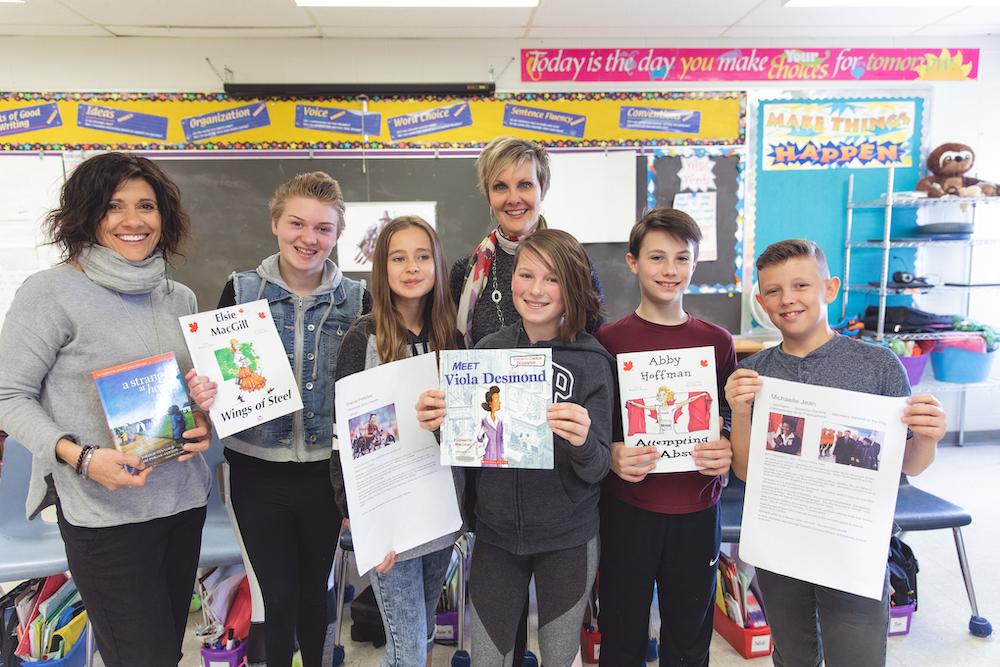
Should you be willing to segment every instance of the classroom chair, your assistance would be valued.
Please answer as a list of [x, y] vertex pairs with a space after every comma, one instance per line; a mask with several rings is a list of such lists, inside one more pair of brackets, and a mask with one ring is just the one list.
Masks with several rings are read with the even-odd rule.
[[[894, 518], [902, 531], [919, 531], [952, 528], [959, 563], [972, 613], [969, 623], [970, 633], [978, 637], [987, 637], [992, 634], [991, 623], [980, 615], [974, 591], [971, 573], [960, 528], [971, 523], [972, 517], [966, 510], [941, 498], [912, 486], [905, 474], [901, 473]], [[734, 475], [730, 475], [728, 486], [724, 489], [720, 502], [722, 542], [739, 543], [742, 518], [745, 484]]]
[[[30, 479], [32, 457], [29, 451], [9, 436], [4, 447], [2, 476], [0, 476], [0, 555], [0, 583], [47, 576], [67, 571], [68, 567], [64, 546], [57, 525], [37, 518], [31, 522], [25, 519], [24, 507]], [[218, 485], [213, 483], [209, 498], [207, 516], [202, 539], [200, 566], [207, 567], [239, 562], [242, 557], [219, 494]], [[216, 464], [222, 460], [222, 447], [217, 441], [204, 456], [214, 472]], [[86, 666], [91, 667], [94, 649], [93, 635], [88, 632]]]

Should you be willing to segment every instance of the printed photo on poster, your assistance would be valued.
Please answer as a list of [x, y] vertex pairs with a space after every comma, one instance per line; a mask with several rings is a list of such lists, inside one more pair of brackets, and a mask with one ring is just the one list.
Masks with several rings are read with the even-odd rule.
[[353, 458], [355, 459], [388, 446], [398, 441], [399, 437], [395, 404], [388, 404], [362, 413], [349, 418], [348, 424], [350, 433]]
[[819, 461], [844, 465], [878, 471], [885, 435], [883, 431], [864, 426], [836, 424], [827, 424], [822, 428], [820, 444]]
[[432, 227], [436, 228], [436, 201], [404, 201], [400, 202], [346, 202], [345, 227], [336, 247], [338, 266], [345, 272], [370, 272], [377, 238], [382, 229], [393, 219], [400, 216], [417, 216], [425, 220]]
[[770, 413], [768, 417], [768, 430], [766, 444], [767, 450], [780, 453], [800, 456], [802, 452], [802, 439], [804, 424], [804, 419], [799, 417], [777, 413]]

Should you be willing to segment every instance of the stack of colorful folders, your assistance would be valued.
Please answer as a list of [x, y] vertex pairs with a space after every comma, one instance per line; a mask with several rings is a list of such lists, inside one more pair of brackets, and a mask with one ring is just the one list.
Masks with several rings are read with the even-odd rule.
[[75, 583], [63, 573], [42, 579], [27, 587], [16, 602], [19, 641], [15, 654], [25, 662], [62, 659], [81, 638], [86, 627], [87, 615]]

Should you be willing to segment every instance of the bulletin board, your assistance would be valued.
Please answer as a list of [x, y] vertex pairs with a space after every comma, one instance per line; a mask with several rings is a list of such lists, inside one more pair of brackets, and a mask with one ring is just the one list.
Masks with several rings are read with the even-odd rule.
[[[886, 190], [888, 165], [895, 167], [895, 191], [913, 190], [922, 172], [924, 156], [923, 140], [927, 99], [921, 95], [908, 96], [832, 97], [763, 100], [758, 104], [754, 137], [755, 215], [752, 255], [757, 256], [771, 243], [790, 238], [809, 238], [823, 249], [833, 275], [843, 275], [844, 266], [849, 176], [854, 175], [854, 201], [878, 199]], [[883, 209], [854, 210], [852, 241], [866, 241], [882, 238]], [[878, 250], [852, 251], [852, 283], [878, 280], [882, 257]], [[893, 236], [910, 236], [915, 226], [915, 209], [893, 209]], [[848, 293], [848, 316], [859, 313], [873, 298], [863, 293]], [[893, 250], [897, 270], [912, 266], [912, 252]], [[840, 317], [842, 293], [830, 307], [830, 319], [836, 321]]]

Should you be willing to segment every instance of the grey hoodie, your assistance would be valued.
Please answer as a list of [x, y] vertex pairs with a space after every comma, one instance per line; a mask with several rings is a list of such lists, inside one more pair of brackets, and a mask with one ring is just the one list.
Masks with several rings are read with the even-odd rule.
[[574, 342], [545, 341], [532, 344], [519, 322], [481, 339], [475, 348], [491, 349], [545, 347], [552, 348], [553, 366], [553, 402], [573, 402], [587, 408], [591, 422], [589, 433], [583, 445], [576, 447], [554, 434], [554, 468], [550, 470], [485, 468], [477, 470], [476, 528], [477, 538], [518, 555], [523, 555], [565, 549], [585, 544], [599, 532], [598, 504], [601, 481], [610, 469], [610, 448], [615, 379], [614, 359], [591, 334], [580, 332]]

